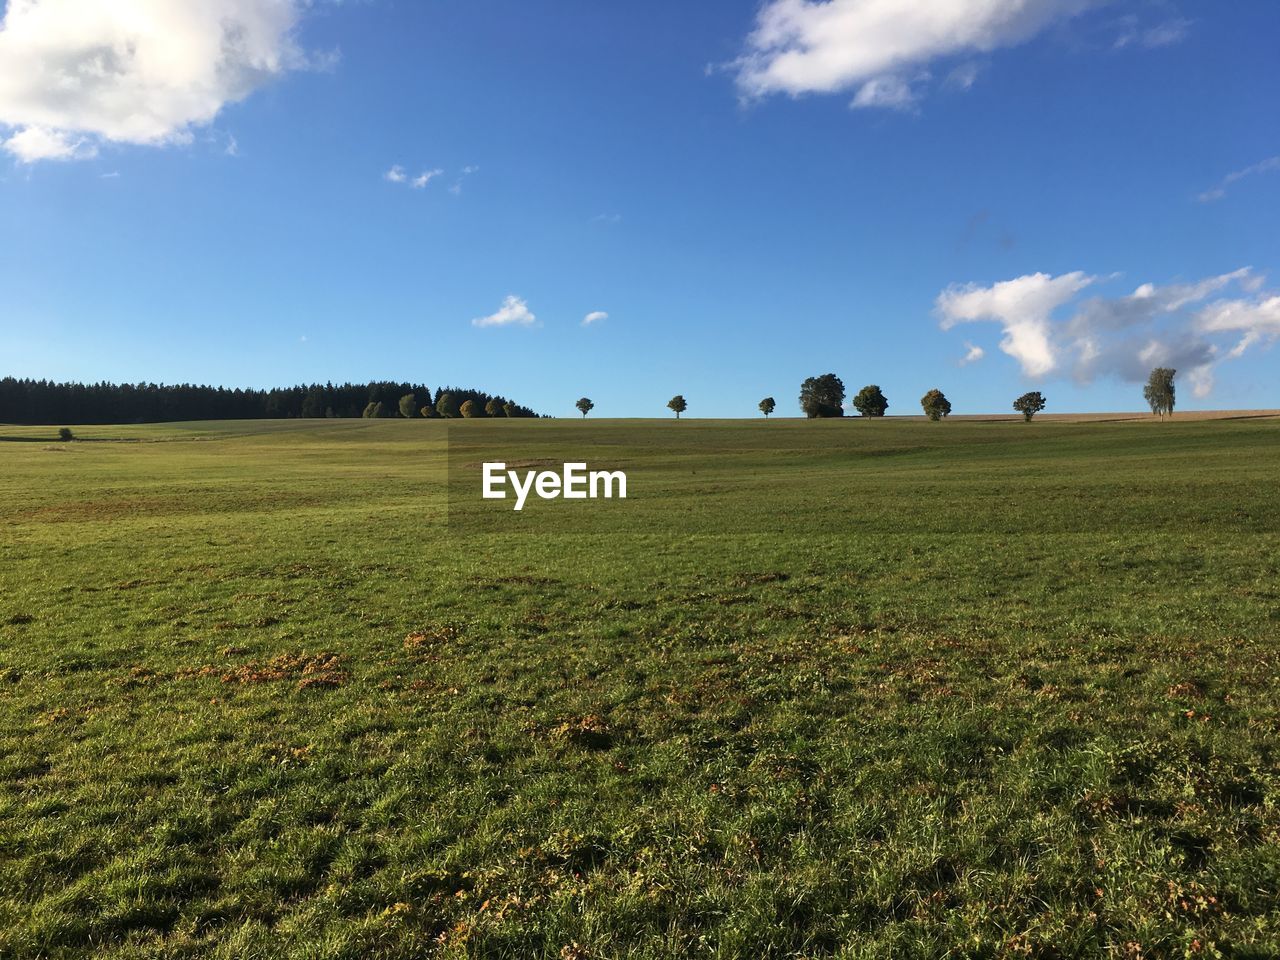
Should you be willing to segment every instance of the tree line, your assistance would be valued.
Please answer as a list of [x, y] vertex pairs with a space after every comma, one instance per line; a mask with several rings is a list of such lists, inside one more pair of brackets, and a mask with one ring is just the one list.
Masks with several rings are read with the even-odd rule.
[[[534, 418], [539, 414], [502, 396], [466, 388], [442, 387], [433, 393], [426, 385], [386, 381], [357, 384], [312, 384], [266, 390], [146, 383], [130, 384], [58, 382], [7, 377], [0, 381], [0, 422], [28, 424], [77, 423], [90, 424], [235, 419], [316, 418], [499, 418]], [[844, 417], [846, 393], [843, 381], [833, 372], [808, 378], [800, 385], [799, 405], [806, 418]], [[1174, 413], [1176, 369], [1157, 367], [1152, 372], [1142, 391], [1152, 413], [1163, 417]], [[867, 384], [852, 399], [852, 407], [863, 417], [884, 417], [890, 404], [879, 384]], [[934, 388], [921, 397], [921, 406], [928, 419], [937, 421], [951, 414], [952, 404], [941, 390]], [[1012, 405], [1028, 422], [1048, 404], [1038, 390], [1020, 395]], [[678, 417], [689, 409], [684, 395], [676, 395], [666, 405]], [[777, 408], [773, 397], [765, 397], [757, 407], [766, 418]], [[585, 396], [574, 403], [584, 418], [595, 407], [594, 402]]]
[[[841, 417], [845, 415], [846, 390], [843, 381], [834, 372], [808, 378], [802, 383], [799, 398], [800, 409], [809, 419]], [[879, 384], [867, 384], [852, 398], [852, 405], [861, 417], [875, 418], [884, 417], [890, 405], [887, 397]], [[936, 421], [948, 416], [952, 410], [951, 403], [940, 389], [935, 388], [928, 391], [921, 399], [921, 406], [928, 419]], [[767, 416], [774, 406], [772, 398], [767, 398], [760, 403], [760, 409]]]
[[[845, 386], [833, 372], [806, 379], [802, 384], [799, 400], [801, 409], [807, 418], [844, 417]], [[1142, 392], [1152, 412], [1161, 417], [1172, 415], [1176, 400], [1175, 369], [1158, 367], [1153, 369]], [[868, 384], [853, 397], [852, 405], [862, 417], [883, 417], [890, 405], [879, 384]], [[933, 388], [921, 398], [921, 408], [930, 420], [937, 421], [951, 414], [952, 405], [940, 389]], [[1023, 414], [1026, 422], [1045, 409], [1047, 402], [1041, 391], [1030, 391], [1016, 398], [1012, 404], [1014, 410]], [[773, 398], [764, 398], [758, 407], [767, 416], [774, 410]]]
[[[843, 417], [846, 392], [842, 381], [834, 372], [806, 379], [801, 386], [800, 407], [807, 418]], [[872, 384], [862, 388], [852, 401], [854, 407], [863, 417], [883, 417], [890, 405], [880, 386]], [[940, 389], [931, 389], [921, 400], [922, 408], [930, 420], [938, 421], [952, 412], [951, 404]], [[1039, 392], [1025, 394], [1014, 402], [1014, 408], [1022, 412], [1027, 420], [1045, 408], [1045, 400]], [[678, 419], [689, 407], [684, 395], [675, 395], [666, 405]], [[766, 397], [759, 402], [758, 409], [767, 418], [776, 410], [776, 400], [772, 397]], [[584, 418], [596, 406], [590, 398], [583, 397], [574, 403]]]
[[262, 390], [183, 384], [133, 384], [58, 382], [7, 377], [0, 380], [0, 422], [28, 424], [78, 423], [93, 424], [236, 419], [402, 417], [537, 417], [536, 412], [507, 398], [468, 388], [442, 387], [434, 392], [425, 384], [385, 381], [351, 384], [308, 384]]
[[[843, 381], [833, 372], [803, 380], [799, 397], [800, 408], [807, 418], [831, 418], [845, 416], [846, 389]], [[1175, 404], [1175, 369], [1159, 367], [1152, 371], [1143, 392], [1153, 414], [1161, 416], [1172, 415]], [[865, 385], [853, 398], [852, 407], [863, 417], [884, 417], [889, 407], [889, 402], [879, 384]], [[952, 404], [940, 389], [935, 388], [928, 391], [920, 400], [924, 414], [932, 421], [942, 420], [952, 412]], [[1046, 408], [1047, 402], [1041, 391], [1030, 391], [1013, 400], [1012, 407], [1028, 421]], [[666, 405], [678, 418], [689, 408], [683, 395], [676, 395]], [[776, 410], [776, 400], [767, 396], [759, 402], [758, 409], [767, 418]], [[590, 398], [582, 397], [574, 404], [584, 418], [596, 406]]]

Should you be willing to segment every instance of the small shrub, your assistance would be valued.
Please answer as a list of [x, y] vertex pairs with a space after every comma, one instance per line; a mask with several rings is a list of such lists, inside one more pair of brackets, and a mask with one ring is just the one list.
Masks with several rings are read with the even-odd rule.
[[74, 435], [72, 429], [65, 427], [61, 427], [58, 432], [58, 437], [60, 441], [66, 442], [74, 439]]

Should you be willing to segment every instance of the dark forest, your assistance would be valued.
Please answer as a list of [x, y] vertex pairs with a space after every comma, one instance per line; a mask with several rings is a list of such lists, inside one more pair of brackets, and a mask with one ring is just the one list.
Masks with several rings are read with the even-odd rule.
[[422, 384], [383, 381], [355, 384], [315, 384], [269, 389], [245, 389], [183, 384], [157, 384], [67, 383], [6, 377], [0, 381], [0, 422], [20, 424], [99, 424], [241, 419], [398, 417], [411, 410], [414, 416], [438, 417], [441, 409], [454, 416], [489, 416], [536, 417], [536, 412], [503, 397], [468, 388], [442, 387], [435, 391]]

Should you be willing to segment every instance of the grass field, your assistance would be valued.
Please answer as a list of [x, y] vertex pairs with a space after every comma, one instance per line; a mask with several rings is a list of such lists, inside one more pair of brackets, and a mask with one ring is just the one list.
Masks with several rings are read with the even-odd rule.
[[[1280, 957], [1280, 419], [1192, 422], [488, 421], [444, 425], [428, 421], [302, 421], [75, 428], [80, 441], [59, 445], [48, 427], [0, 430], [0, 957], [434, 957], [586, 958]], [[631, 499], [607, 504], [538, 503], [519, 515], [480, 512], [461, 486], [479, 460], [501, 451], [530, 461], [603, 457], [634, 472]]]

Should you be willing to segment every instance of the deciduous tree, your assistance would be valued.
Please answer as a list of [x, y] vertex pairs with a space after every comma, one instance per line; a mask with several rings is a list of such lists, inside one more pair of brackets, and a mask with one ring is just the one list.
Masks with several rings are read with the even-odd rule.
[[921, 404], [925, 414], [931, 421], [937, 421], [949, 415], [952, 408], [950, 403], [941, 390], [934, 388], [927, 392], [921, 399]]
[[758, 408], [766, 418], [776, 409], [776, 403], [773, 397], [766, 397], [759, 403]]
[[675, 412], [677, 420], [680, 416], [687, 408], [687, 404], [683, 395], [676, 395], [667, 404], [668, 408]]
[[1039, 391], [1031, 391], [1023, 394], [1013, 402], [1013, 409], [1023, 414], [1025, 421], [1031, 421], [1034, 415], [1042, 411], [1046, 405], [1046, 400]]
[[870, 384], [862, 388], [853, 400], [853, 405], [862, 417], [883, 417], [889, 405], [887, 399], [878, 385]]
[[801, 408], [807, 418], [839, 417], [843, 416], [843, 403], [846, 395], [843, 381], [833, 373], [828, 373], [823, 375], [806, 379], [802, 384], [799, 400]]
[[594, 404], [588, 397], [582, 397], [575, 403], [575, 407], [579, 410], [584, 418], [585, 418], [590, 410], [594, 408]]
[[1153, 414], [1159, 415], [1162, 420], [1166, 414], [1172, 416], [1175, 404], [1175, 382], [1176, 370], [1170, 368], [1158, 367], [1152, 370], [1147, 383], [1144, 387], [1144, 397], [1148, 403]]

